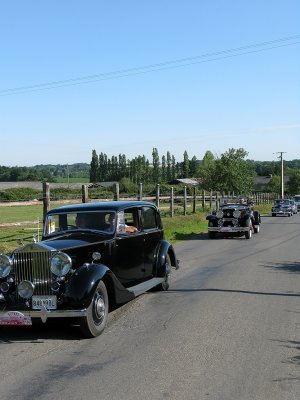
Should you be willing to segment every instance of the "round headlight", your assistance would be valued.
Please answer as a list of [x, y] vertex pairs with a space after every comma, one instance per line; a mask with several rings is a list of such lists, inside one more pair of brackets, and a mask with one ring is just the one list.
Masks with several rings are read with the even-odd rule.
[[10, 274], [11, 269], [12, 265], [12, 261], [11, 260], [8, 256], [4, 254], [0, 254], [0, 278], [4, 278]]
[[234, 210], [233, 215], [234, 218], [239, 218], [240, 216], [240, 211], [238, 210]]
[[222, 210], [218, 210], [216, 213], [216, 217], [219, 218], [223, 218], [224, 213], [223, 212]]
[[50, 263], [50, 268], [52, 273], [57, 276], [60, 277], [64, 276], [70, 271], [72, 264], [72, 260], [67, 254], [60, 252], [52, 256]]
[[18, 292], [19, 296], [25, 299], [31, 298], [33, 294], [34, 290], [34, 286], [32, 282], [26, 280], [21, 282], [20, 283], [18, 286]]

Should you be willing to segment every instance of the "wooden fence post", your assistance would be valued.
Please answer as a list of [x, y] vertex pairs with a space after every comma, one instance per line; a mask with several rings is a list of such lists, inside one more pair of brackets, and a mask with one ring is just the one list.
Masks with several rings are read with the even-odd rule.
[[50, 209], [50, 187], [48, 182], [43, 182], [43, 225], [45, 222], [45, 217], [47, 213]]
[[196, 213], [196, 196], [197, 190], [196, 186], [194, 186], [193, 195], [193, 211], [191, 212]]
[[187, 189], [185, 185], [184, 187], [184, 216], [186, 216], [187, 210]]
[[141, 201], [142, 199], [142, 183], [141, 181], [138, 185], [138, 193], [137, 200]]
[[202, 209], [204, 212], [205, 206], [205, 190], [203, 190], [202, 193]]
[[159, 209], [160, 201], [160, 186], [158, 183], [156, 186], [156, 205]]
[[175, 188], [171, 187], [170, 205], [170, 216], [173, 217], [174, 217], [174, 189]]
[[219, 204], [218, 199], [218, 192], [216, 192], [215, 199], [215, 207], [217, 211], [219, 209], [218, 204]]
[[82, 185], [82, 203], [87, 203], [88, 201], [88, 189], [87, 185]]
[[114, 201], [118, 201], [120, 197], [119, 194], [119, 184], [117, 181], [114, 185]]

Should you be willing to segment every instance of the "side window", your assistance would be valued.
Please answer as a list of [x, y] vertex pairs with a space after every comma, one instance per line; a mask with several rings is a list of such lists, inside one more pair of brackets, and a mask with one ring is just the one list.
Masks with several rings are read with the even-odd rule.
[[153, 229], [157, 227], [157, 225], [156, 212], [154, 208], [148, 207], [143, 207], [142, 212], [143, 229], [145, 230], [149, 229]]
[[120, 211], [118, 213], [117, 232], [122, 233], [126, 232], [127, 233], [134, 233], [138, 231], [139, 230], [138, 213], [137, 215], [138, 211], [137, 209], [126, 209], [128, 210]]

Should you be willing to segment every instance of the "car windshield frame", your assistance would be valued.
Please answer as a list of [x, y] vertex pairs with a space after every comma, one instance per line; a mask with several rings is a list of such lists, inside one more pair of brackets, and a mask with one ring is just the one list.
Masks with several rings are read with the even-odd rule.
[[82, 231], [99, 231], [99, 233], [110, 234], [115, 233], [117, 224], [116, 222], [117, 218], [116, 212], [112, 210], [105, 210], [89, 211], [85, 210], [83, 211], [74, 211], [51, 213], [46, 216], [44, 228], [44, 236], [50, 237], [49, 236]]

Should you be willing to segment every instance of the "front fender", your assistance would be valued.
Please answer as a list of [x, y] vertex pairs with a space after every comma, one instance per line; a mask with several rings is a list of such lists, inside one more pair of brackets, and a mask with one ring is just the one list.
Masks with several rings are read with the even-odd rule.
[[86, 263], [78, 269], [66, 283], [65, 290], [65, 301], [73, 306], [87, 307], [89, 304], [96, 288], [100, 280], [110, 271], [108, 267], [103, 264], [98, 264]]
[[74, 307], [88, 307], [98, 284], [102, 279], [105, 284], [108, 292], [109, 300], [112, 304], [123, 304], [133, 299], [134, 297], [133, 293], [127, 290], [121, 283], [110, 269], [104, 264], [86, 263], [78, 269], [67, 283], [66, 282], [64, 299], [66, 303], [71, 305]]

